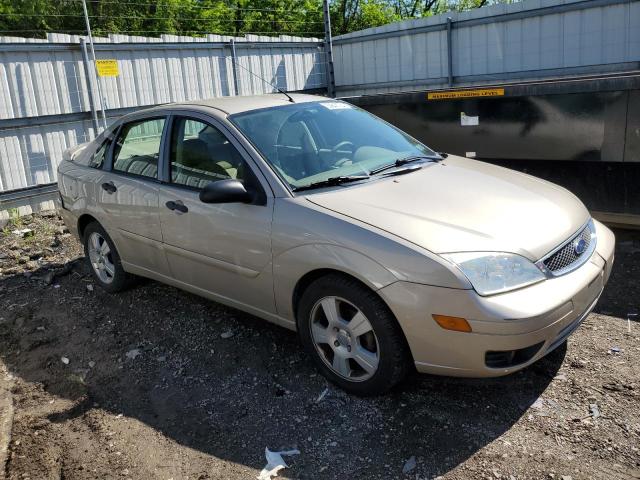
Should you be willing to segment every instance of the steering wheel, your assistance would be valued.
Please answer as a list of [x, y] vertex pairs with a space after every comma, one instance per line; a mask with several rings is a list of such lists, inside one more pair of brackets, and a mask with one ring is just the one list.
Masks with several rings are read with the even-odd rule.
[[355, 150], [355, 146], [353, 142], [344, 140], [346, 141], [342, 141], [335, 145], [332, 149], [332, 153], [336, 153], [342, 148], [346, 146], [350, 146], [352, 147], [351, 152], [353, 154]]

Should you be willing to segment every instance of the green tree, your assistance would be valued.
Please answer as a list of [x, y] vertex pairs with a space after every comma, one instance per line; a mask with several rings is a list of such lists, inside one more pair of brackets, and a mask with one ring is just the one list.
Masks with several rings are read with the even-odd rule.
[[[87, 0], [92, 30], [96, 36], [118, 33], [145, 36], [158, 36], [164, 33], [196, 36], [211, 33], [226, 35], [241, 35], [251, 33], [265, 35], [323, 36], [322, 0]], [[515, 0], [330, 0], [333, 34], [340, 34], [411, 18], [419, 18], [449, 11], [461, 11], [499, 2], [510, 2]], [[31, 37], [43, 37], [49, 32], [86, 34], [81, 0], [0, 0], [0, 35], [9, 35]]]

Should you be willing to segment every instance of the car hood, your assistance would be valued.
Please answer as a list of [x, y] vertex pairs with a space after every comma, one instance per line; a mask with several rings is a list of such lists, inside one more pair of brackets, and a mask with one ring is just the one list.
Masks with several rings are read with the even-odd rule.
[[571, 193], [556, 185], [519, 172], [481, 162], [450, 155], [445, 161], [425, 165], [421, 170], [380, 180], [336, 188], [329, 191], [308, 194], [307, 199], [315, 204], [384, 230], [435, 253], [470, 251], [498, 251], [516, 253], [536, 261], [567, 239], [588, 221], [589, 213], [581, 202]]

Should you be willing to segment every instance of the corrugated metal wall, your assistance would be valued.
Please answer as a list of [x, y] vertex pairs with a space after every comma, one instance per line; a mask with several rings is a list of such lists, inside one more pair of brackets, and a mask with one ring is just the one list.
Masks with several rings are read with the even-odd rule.
[[[237, 61], [235, 83], [230, 37], [214, 35], [198, 38], [165, 35], [160, 38], [151, 38], [114, 35], [105, 39], [96, 39], [96, 59], [117, 59], [120, 76], [100, 78], [107, 115], [114, 117], [138, 107], [236, 94], [236, 81], [239, 95], [259, 94], [274, 91], [271, 87], [250, 74], [247, 69], [288, 91], [322, 88], [326, 85], [324, 52], [320, 40], [281, 36], [277, 38], [250, 35], [234, 40]], [[97, 110], [102, 108], [92, 64], [85, 70], [79, 36], [49, 34], [49, 42], [0, 37], [0, 78], [0, 192], [56, 181], [56, 168], [65, 149], [94, 137], [88, 81], [92, 83]]]
[[[640, 0], [526, 0], [520, 3], [496, 5], [461, 13], [454, 13], [392, 24], [334, 37], [334, 57], [336, 88], [341, 96], [382, 93], [444, 87], [449, 87], [449, 46], [451, 50], [453, 84], [457, 86], [523, 79], [531, 79], [640, 69]], [[451, 17], [450, 44], [446, 17]]]

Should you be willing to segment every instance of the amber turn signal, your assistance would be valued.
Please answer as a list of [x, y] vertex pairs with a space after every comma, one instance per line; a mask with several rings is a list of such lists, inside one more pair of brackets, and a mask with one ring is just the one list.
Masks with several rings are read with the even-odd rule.
[[465, 318], [455, 317], [450, 316], [433, 314], [432, 316], [435, 321], [444, 329], [463, 332], [470, 332], [472, 331], [471, 327]]

